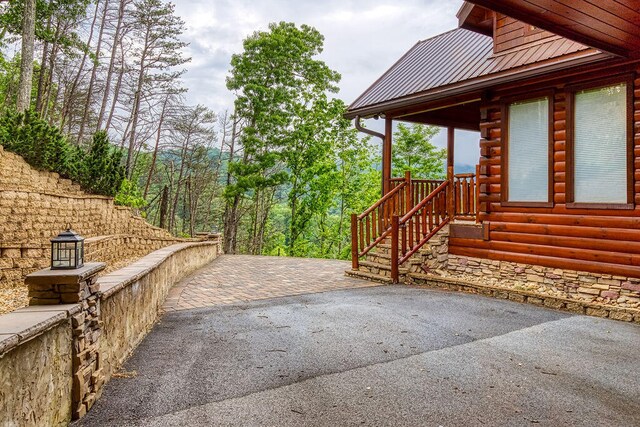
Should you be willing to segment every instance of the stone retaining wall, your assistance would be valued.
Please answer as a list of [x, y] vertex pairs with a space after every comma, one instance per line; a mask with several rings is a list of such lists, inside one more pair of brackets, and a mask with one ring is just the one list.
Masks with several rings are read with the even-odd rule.
[[[98, 278], [99, 294], [99, 305], [91, 305], [91, 297], [78, 304], [31, 306], [0, 316], [0, 426], [67, 425], [73, 416], [82, 416], [82, 409], [77, 408], [78, 402], [86, 409], [99, 397], [102, 386], [135, 348], [154, 324], [171, 286], [193, 271], [214, 260], [220, 253], [220, 241], [182, 243], [163, 248], [124, 268]], [[97, 356], [90, 352], [84, 358], [86, 342], [87, 324], [93, 337], [91, 341], [98, 343]], [[87, 319], [85, 312], [94, 314], [97, 318]], [[90, 371], [89, 380], [83, 377], [88, 367]]]
[[181, 279], [202, 266], [208, 264], [221, 253], [220, 243], [202, 242], [204, 243], [185, 243], [173, 245], [154, 252], [122, 269], [98, 278], [102, 295], [102, 303], [103, 335], [101, 353], [105, 378], [108, 380], [137, 346], [152, 327], [171, 287]]
[[[65, 315], [51, 325], [40, 325], [33, 333], [33, 337], [26, 333], [19, 337], [22, 341], [3, 354], [0, 340], [0, 409], [0, 426], [66, 426], [71, 418], [72, 354], [72, 333], [69, 320]], [[6, 331], [4, 322], [0, 318], [0, 327]], [[38, 329], [50, 327], [43, 332]], [[7, 335], [0, 335], [1, 340]]]
[[[70, 224], [75, 231], [88, 239], [106, 235], [109, 239], [108, 243], [96, 242], [95, 252], [100, 252], [100, 258], [93, 258], [91, 240], [88, 246], [89, 260], [95, 259], [101, 261], [108, 260], [112, 264], [132, 256], [139, 257], [159, 248], [160, 243], [166, 245], [187, 240], [175, 238], [165, 230], [151, 225], [129, 208], [115, 205], [112, 198], [84, 193], [79, 186], [55, 173], [39, 171], [27, 164], [20, 156], [6, 151], [0, 146], [0, 289], [21, 286], [26, 275], [49, 265], [50, 249], [49, 240]], [[136, 239], [134, 249], [118, 246], [116, 239]]]

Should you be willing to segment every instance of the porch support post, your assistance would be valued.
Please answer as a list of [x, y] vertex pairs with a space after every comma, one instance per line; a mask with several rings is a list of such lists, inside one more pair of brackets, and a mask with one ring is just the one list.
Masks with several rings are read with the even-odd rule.
[[358, 253], [359, 255], [358, 236], [358, 223], [357, 214], [353, 213], [355, 214], [351, 214], [351, 245], [352, 267], [353, 270], [358, 270], [359, 266], [359, 258]]
[[382, 196], [386, 195], [390, 190], [392, 151], [392, 118], [385, 118], [385, 131], [383, 143], [382, 156]]
[[449, 181], [449, 191], [445, 194], [447, 194], [447, 211], [451, 219], [453, 219], [455, 212], [455, 206], [454, 202], [455, 198], [454, 192], [455, 188], [454, 183], [454, 149], [455, 135], [454, 137], [455, 127], [447, 127], [447, 181]]

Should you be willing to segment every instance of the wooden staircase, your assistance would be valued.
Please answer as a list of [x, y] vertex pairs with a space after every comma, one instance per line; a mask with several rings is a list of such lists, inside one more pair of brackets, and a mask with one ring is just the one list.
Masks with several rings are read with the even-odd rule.
[[454, 218], [469, 219], [476, 219], [477, 191], [474, 174], [455, 175], [454, 179], [445, 181], [431, 180], [412, 180], [408, 171], [403, 179], [392, 179], [391, 190], [373, 205], [359, 215], [355, 214], [351, 216], [352, 251], [352, 269], [346, 271], [346, 275], [383, 283], [402, 283], [412, 269], [413, 265], [422, 263], [419, 250]]

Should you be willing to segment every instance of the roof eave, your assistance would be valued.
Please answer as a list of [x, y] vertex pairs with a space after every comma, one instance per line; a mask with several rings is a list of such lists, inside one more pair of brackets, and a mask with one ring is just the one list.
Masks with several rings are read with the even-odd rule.
[[441, 87], [372, 105], [347, 110], [343, 117], [351, 120], [357, 116], [365, 118], [383, 114], [388, 111], [400, 109], [419, 104], [442, 100], [448, 97], [459, 97], [467, 93], [472, 97], [479, 91], [485, 90], [500, 84], [509, 83], [520, 79], [536, 77], [564, 69], [589, 64], [595, 64], [603, 60], [613, 58], [612, 54], [594, 51], [587, 55], [583, 54], [576, 59], [575, 55], [560, 61], [556, 60], [552, 63], [535, 64], [524, 69], [509, 70], [499, 73], [480, 77], [446, 86]]

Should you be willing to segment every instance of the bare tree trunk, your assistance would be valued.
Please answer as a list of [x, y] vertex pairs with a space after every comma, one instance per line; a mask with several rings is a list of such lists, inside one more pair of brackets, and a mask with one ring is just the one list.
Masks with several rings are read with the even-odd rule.
[[123, 76], [125, 72], [124, 61], [124, 56], [123, 54], [122, 62], [122, 66], [119, 72], [118, 78], [114, 89], [114, 93], [112, 102], [106, 125], [105, 124], [104, 130], [108, 130], [111, 126], [112, 121], [115, 110], [119, 96], [122, 84]]
[[50, 111], [48, 113], [49, 120], [49, 124], [53, 126], [54, 116], [55, 116], [56, 106], [61, 106], [63, 102], [64, 101], [60, 99], [61, 88], [62, 84], [58, 84], [56, 88], [56, 92], [54, 97], [54, 101], [51, 105]]
[[[79, 67], [70, 87], [65, 99], [61, 115], [61, 123], [60, 127], [63, 127], [70, 109], [71, 101], [73, 98], [77, 89], [80, 79], [82, 73], [88, 56], [88, 50], [85, 50]], [[97, 19], [100, 1], [101, 0], [96, 1], [96, 5], [88, 39], [87, 46], [91, 45], [93, 38], [94, 30]], [[105, 18], [103, 15], [103, 23]]]
[[[42, 53], [39, 76], [38, 77], [38, 82], [35, 111], [42, 112], [42, 100], [44, 93], [45, 87], [45, 83], [46, 69], [45, 64], [47, 61], [47, 57], [49, 53], [49, 47], [50, 43], [47, 39], [43, 44]], [[52, 18], [50, 15], [47, 21], [47, 32], [50, 31]]]
[[[232, 254], [236, 254], [236, 247], [238, 223], [238, 211], [240, 199], [240, 195], [234, 195], [232, 202], [227, 201], [225, 204], [224, 219], [223, 248], [224, 253]], [[235, 142], [237, 137], [237, 122], [234, 114], [232, 118], [233, 122], [232, 130], [228, 163], [229, 164], [233, 161], [234, 157]], [[228, 187], [231, 183], [231, 174], [228, 166], [227, 168], [226, 186]], [[246, 161], [246, 154], [245, 152], [244, 160]]]
[[41, 106], [40, 113], [44, 116], [48, 109], [47, 107], [50, 101], [51, 97], [51, 89], [53, 85], [53, 77], [55, 65], [56, 56], [58, 52], [59, 47], [58, 40], [60, 36], [61, 28], [60, 22], [57, 24], [54, 39], [49, 56], [49, 61], [48, 69], [47, 78], [44, 90], [45, 99], [43, 101], [43, 105]]
[[189, 233], [192, 238], [194, 234], [194, 218], [195, 214], [194, 209], [193, 193], [193, 189], [191, 183], [191, 178], [188, 176], [186, 184], [186, 193], [188, 198], [189, 218]]
[[34, 48], [35, 42], [35, 26], [36, 0], [24, 0], [24, 13], [22, 25], [22, 34], [21, 57], [19, 86], [18, 91], [16, 107], [19, 112], [29, 109], [30, 105], [33, 71]]
[[[97, 62], [92, 69], [89, 85], [83, 111], [83, 117], [81, 123], [77, 141], [80, 143], [83, 139], [85, 127], [88, 121], [90, 105], [93, 93], [98, 67]], [[106, 22], [106, 17], [108, 5], [108, 0], [106, 0], [102, 17], [95, 53], [96, 61], [99, 61], [104, 30]], [[96, 8], [96, 14], [97, 12], [97, 6]]]
[[160, 228], [167, 229], [167, 213], [169, 198], [169, 191], [168, 186], [165, 185], [163, 189], [160, 206], [160, 220], [159, 224]]
[[190, 140], [191, 134], [189, 133], [186, 137], [181, 153], [180, 157], [181, 161], [176, 187], [176, 191], [173, 202], [171, 219], [170, 220], [170, 226], [173, 230], [175, 226], [175, 216], [177, 209], [180, 193], [180, 187], [184, 172], [184, 166], [185, 162], [186, 154]]
[[[111, 57], [107, 74], [105, 88], [97, 123], [98, 129], [102, 129], [102, 124], [106, 110], [107, 103], [110, 95], [110, 90], [111, 80], [114, 72], [117, 48], [120, 41], [120, 33], [122, 25], [126, 0], [120, 0], [118, 12], [118, 19], [115, 30], [113, 39]], [[122, 78], [122, 71], [119, 76], [117, 85], [118, 89], [114, 95], [114, 105], [117, 98], [117, 91], [118, 93]], [[106, 128], [107, 130], [109, 128], [114, 108], [112, 106], [108, 122]]]
[[155, 167], [161, 134], [163, 124], [165, 117], [166, 109], [170, 96], [168, 94], [163, 103], [162, 111], [161, 111], [156, 137], [155, 145], [153, 153], [148, 175], [146, 182], [144, 192], [142, 197], [146, 199], [150, 185], [151, 180]]
[[131, 177], [131, 165], [135, 141], [137, 127], [139, 116], [140, 101], [144, 76], [144, 67], [143, 63], [144, 59], [144, 53], [143, 55], [139, 71], [137, 89], [134, 96], [134, 100], [130, 122], [131, 124], [131, 131], [129, 137], [129, 143], [125, 167], [125, 172], [127, 177]]

